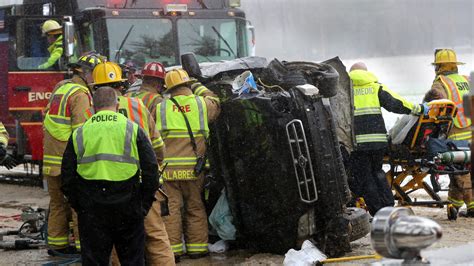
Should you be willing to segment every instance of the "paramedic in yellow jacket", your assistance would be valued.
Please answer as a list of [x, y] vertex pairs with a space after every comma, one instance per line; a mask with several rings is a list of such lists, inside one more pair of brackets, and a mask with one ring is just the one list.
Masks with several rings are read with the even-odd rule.
[[[45, 116], [43, 126], [44, 131], [43, 146], [44, 150], [43, 165], [43, 173], [48, 185], [48, 190], [50, 197], [48, 224], [48, 245], [51, 250], [63, 253], [69, 253], [69, 217], [72, 211], [66, 202], [63, 194], [60, 189], [61, 185], [61, 164], [63, 154], [66, 148], [67, 142], [74, 129], [82, 125], [85, 120], [84, 113], [91, 105], [91, 95], [87, 84], [92, 82], [92, 70], [101, 60], [98, 56], [93, 54], [82, 56], [76, 63], [70, 65], [73, 70], [73, 78], [59, 82], [54, 89], [48, 104], [45, 110]], [[78, 236], [77, 223], [75, 223], [76, 249], [80, 250], [80, 244]], [[75, 215], [73, 212], [73, 219], [75, 222]]]
[[[120, 66], [112, 62], [105, 62], [96, 66], [93, 72], [94, 84], [93, 82], [94, 90], [104, 86], [109, 86], [115, 89], [118, 99], [118, 112], [137, 124], [145, 131], [152, 144], [153, 149], [157, 158], [157, 163], [161, 166], [165, 149], [163, 140], [156, 128], [155, 122], [153, 118], [146, 107], [140, 99], [122, 96], [122, 93], [126, 79], [123, 79]], [[157, 200], [153, 202], [152, 206], [145, 219], [144, 223], [146, 236], [145, 245], [145, 250], [146, 260], [149, 265], [157, 265], [170, 266], [175, 265], [174, 258], [166, 230], [161, 215], [161, 204], [164, 200], [163, 195], [157, 191], [155, 196]], [[118, 260], [114, 248], [112, 259], [112, 265], [118, 265]], [[86, 113], [87, 119], [93, 115], [93, 110], [89, 109]]]
[[[169, 206], [171, 215], [164, 218], [166, 227], [175, 256], [179, 258], [186, 251], [190, 258], [199, 258], [208, 254], [208, 228], [206, 211], [201, 196], [204, 183], [204, 174], [202, 170], [205, 164], [206, 140], [209, 136], [208, 122], [214, 121], [220, 112], [220, 103], [215, 94], [202, 85], [190, 79], [186, 71], [179, 69], [174, 69], [166, 74], [165, 79], [166, 91], [162, 92], [165, 100], [156, 106], [156, 119], [157, 127], [162, 134], [166, 147], [164, 164], [168, 164], [163, 177], [165, 181], [164, 186], [170, 198]], [[188, 120], [189, 127], [192, 134], [192, 139], [186, 121], [184, 117]], [[183, 218], [181, 212], [181, 206], [184, 206]], [[184, 244], [181, 240], [184, 232]]]
[[[430, 90], [426, 93], [424, 101], [430, 101], [440, 99], [448, 99], [454, 102], [457, 107], [457, 114], [454, 120], [454, 125], [449, 134], [448, 138], [456, 140], [464, 140], [471, 141], [471, 121], [469, 117], [465, 115], [463, 104], [463, 95], [469, 93], [470, 88], [468, 78], [458, 74], [458, 65], [465, 64], [457, 61], [456, 53], [451, 49], [437, 49], [435, 52], [435, 61], [431, 64], [435, 65], [436, 77]], [[464, 174], [466, 175], [452, 176], [449, 189], [448, 199], [457, 210], [465, 203], [467, 207], [467, 217], [474, 217], [474, 203], [472, 191], [472, 184], [470, 174]]]
[[356, 195], [363, 197], [372, 216], [380, 209], [387, 206], [393, 206], [394, 202], [393, 196], [389, 185], [382, 170], [383, 160], [384, 155], [388, 146], [388, 142], [387, 133], [384, 120], [381, 109], [382, 107], [388, 111], [401, 114], [411, 114], [418, 115], [428, 111], [428, 106], [409, 102], [382, 84], [378, 82], [378, 78], [372, 73], [368, 71], [364, 63], [360, 62], [352, 65], [349, 75], [353, 84], [354, 98], [354, 132], [357, 145], [351, 156], [351, 167], [354, 179], [351, 189]]
[[62, 28], [60, 24], [54, 20], [46, 20], [42, 25], [42, 31], [43, 35], [46, 35], [49, 44], [48, 51], [50, 55], [46, 62], [38, 66], [38, 69], [47, 69], [57, 65], [58, 60], [60, 59], [63, 53], [63, 43]]

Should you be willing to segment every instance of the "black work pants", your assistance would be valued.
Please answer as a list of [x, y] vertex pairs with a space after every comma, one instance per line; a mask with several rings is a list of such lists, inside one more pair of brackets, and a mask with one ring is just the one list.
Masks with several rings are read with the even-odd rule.
[[379, 210], [384, 207], [394, 205], [394, 199], [389, 185], [385, 177], [385, 174], [382, 169], [383, 162], [383, 158], [385, 150], [381, 149], [382, 150], [358, 151], [354, 151], [351, 155], [351, 166], [354, 179], [351, 189], [356, 194], [363, 197], [371, 215], [373, 216]]
[[78, 213], [79, 230], [81, 243], [82, 265], [109, 265], [112, 247], [115, 246], [121, 265], [144, 265], [144, 254], [145, 240], [144, 221], [143, 217], [132, 217], [115, 212], [106, 212], [91, 211], [83, 212]]

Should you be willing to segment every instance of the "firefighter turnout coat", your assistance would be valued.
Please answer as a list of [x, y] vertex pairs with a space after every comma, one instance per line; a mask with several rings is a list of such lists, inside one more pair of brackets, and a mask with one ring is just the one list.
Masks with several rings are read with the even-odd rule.
[[423, 109], [422, 105], [418, 105], [407, 101], [397, 94], [389, 89], [384, 85], [378, 82], [377, 77], [370, 72], [363, 70], [355, 70], [348, 73], [353, 83], [354, 99], [354, 120], [356, 140], [358, 150], [373, 150], [385, 148], [388, 144], [387, 133], [381, 109], [382, 107], [391, 112], [402, 114], [418, 114], [422, 113]]
[[448, 99], [454, 102], [457, 108], [457, 114], [454, 121], [454, 126], [451, 130], [448, 138], [458, 140], [471, 140], [471, 132], [470, 128], [471, 124], [471, 119], [464, 114], [463, 99], [463, 95], [469, 92], [470, 89], [467, 77], [454, 73], [445, 73], [437, 76], [433, 83], [431, 90], [426, 93], [424, 101], [430, 101], [440, 99]]
[[[50, 248], [57, 249], [67, 248], [69, 244], [69, 217], [71, 213], [69, 206], [64, 200], [64, 196], [60, 189], [61, 183], [61, 165], [64, 152], [69, 138], [73, 131], [84, 123], [85, 119], [83, 114], [91, 105], [91, 95], [84, 80], [75, 74], [71, 79], [65, 80], [58, 83], [54, 89], [45, 110], [45, 117], [43, 125], [44, 132], [43, 145], [44, 150], [43, 163], [43, 173], [48, 185], [48, 190], [50, 197], [50, 207], [48, 221], [48, 244]], [[74, 224], [74, 235], [79, 236], [75, 212], [72, 213]], [[76, 248], [80, 250], [80, 242], [78, 236], [75, 239]]]
[[46, 175], [59, 176], [61, 164], [62, 156], [66, 147], [68, 139], [74, 130], [83, 124], [86, 119], [83, 114], [92, 104], [89, 90], [85, 82], [78, 76], [73, 76], [73, 79], [62, 81], [57, 84], [45, 109], [44, 130], [44, 149], [43, 170]]
[[131, 97], [140, 99], [147, 108], [152, 115], [154, 118], [156, 114], [156, 106], [163, 100], [160, 94], [156, 93], [156, 89], [148, 86], [144, 84], [143, 83], [138, 91], [129, 92], [124, 95], [127, 97]]
[[[164, 180], [193, 180], [197, 178], [193, 172], [197, 157], [192, 147], [190, 138], [185, 120], [175, 104], [169, 98], [157, 105], [156, 116], [156, 121], [157, 127], [161, 133], [165, 143], [166, 148], [164, 163], [168, 164], [163, 176]], [[173, 90], [171, 96], [178, 102], [189, 121], [197, 147], [197, 153], [203, 156], [206, 152], [206, 147], [205, 143], [209, 133], [208, 122], [214, 121], [217, 117], [220, 111], [220, 103], [215, 94], [199, 83], [194, 83], [191, 90], [186, 87], [181, 87]]]
[[[197, 155], [202, 156], [206, 151], [206, 139], [209, 133], [208, 122], [215, 120], [220, 112], [220, 101], [210, 90], [196, 82], [191, 88], [183, 86], [172, 89], [171, 95], [181, 107], [181, 111], [170, 99], [166, 99], [157, 106], [156, 115], [157, 127], [162, 134], [166, 147], [164, 163], [169, 163], [163, 176], [165, 189], [169, 196], [169, 205], [170, 215], [164, 218], [172, 250], [175, 255], [181, 255], [185, 252], [183, 240], [184, 236], [187, 254], [204, 254], [208, 252], [208, 231], [207, 216], [201, 195], [204, 183], [204, 174], [195, 175], [194, 170], [197, 160]], [[183, 113], [185, 114], [188, 120], [196, 142], [196, 153], [193, 149]]]

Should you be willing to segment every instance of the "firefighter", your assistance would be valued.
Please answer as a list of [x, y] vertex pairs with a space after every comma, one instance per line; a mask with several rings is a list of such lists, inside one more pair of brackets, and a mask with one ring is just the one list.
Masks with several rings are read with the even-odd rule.
[[93, 101], [95, 114], [73, 133], [69, 140], [64, 154], [62, 167], [63, 177], [63, 183], [62, 190], [73, 208], [77, 211], [82, 245], [82, 265], [108, 265], [112, 248], [115, 245], [121, 265], [144, 265], [144, 254], [145, 238], [144, 219], [152, 205], [155, 193], [158, 187], [158, 166], [154, 152], [146, 132], [137, 125], [118, 112], [118, 103], [116, 94], [113, 88], [103, 87], [94, 92]]
[[126, 96], [131, 97], [136, 97], [142, 100], [142, 101], [147, 107], [152, 115], [154, 116], [156, 112], [155, 109], [158, 103], [162, 101], [162, 98], [158, 92], [162, 90], [164, 84], [165, 72], [164, 66], [158, 62], [152, 62], [145, 64], [142, 70], [142, 84], [137, 92], [135, 91], [127, 93]]
[[[191, 84], [195, 81], [190, 79], [186, 71], [179, 69], [174, 69], [166, 74], [165, 79], [166, 89], [163, 93], [171, 97], [157, 105], [156, 114], [157, 127], [162, 134], [166, 147], [164, 163], [169, 163], [163, 175], [165, 189], [170, 198], [170, 215], [164, 218], [173, 251], [178, 260], [184, 253], [184, 246], [182, 240], [183, 228], [187, 254], [193, 259], [208, 255], [208, 230], [207, 217], [201, 195], [203, 188], [205, 175], [203, 169], [206, 159], [206, 142], [209, 132], [208, 123], [216, 119], [220, 111], [220, 102], [216, 95], [199, 83]], [[183, 218], [180, 209], [184, 205]]]
[[47, 69], [57, 65], [58, 60], [60, 59], [63, 53], [63, 44], [62, 27], [57, 21], [53, 20], [46, 20], [42, 25], [41, 29], [43, 34], [47, 36], [47, 40], [49, 45], [48, 49], [49, 55], [50, 53], [48, 60], [42, 64], [38, 66], [38, 69]]
[[[432, 63], [435, 67], [436, 77], [431, 88], [425, 95], [424, 101], [430, 101], [438, 99], [448, 99], [454, 102], [457, 107], [457, 114], [454, 121], [454, 125], [449, 134], [448, 138], [456, 140], [465, 140], [471, 142], [471, 121], [469, 117], [465, 115], [463, 104], [463, 95], [467, 94], [470, 90], [468, 78], [458, 74], [458, 65], [465, 64], [457, 61], [457, 57], [455, 51], [451, 49], [437, 49], [435, 52], [435, 61]], [[474, 217], [474, 202], [472, 192], [472, 187], [470, 174], [451, 176], [450, 187], [449, 185], [448, 200], [457, 211], [465, 203], [467, 207], [467, 217]]]
[[[94, 81], [93, 85], [95, 89], [105, 86], [113, 87], [116, 91], [119, 103], [118, 112], [137, 124], [146, 132], [150, 139], [157, 158], [157, 163], [162, 165], [164, 153], [164, 142], [156, 128], [154, 120], [142, 102], [138, 99], [122, 96], [121, 92], [123, 88], [123, 84], [126, 80], [122, 78], [121, 68], [117, 64], [110, 62], [106, 62], [96, 66], [93, 73]], [[162, 191], [158, 191], [156, 195], [157, 201], [154, 202], [150, 211], [145, 218], [146, 244], [146, 251], [147, 263], [154, 265], [174, 265], [174, 259], [167, 233], [161, 215], [161, 207], [165, 199]], [[89, 111], [85, 115], [89, 117], [94, 114]], [[113, 257], [114, 262], [117, 259]]]
[[353, 83], [354, 97], [354, 122], [356, 141], [357, 145], [355, 150], [351, 155], [352, 172], [354, 176], [354, 180], [355, 184], [352, 184], [351, 189], [357, 196], [362, 196], [366, 203], [369, 211], [372, 216], [380, 209], [386, 206], [393, 206], [394, 200], [392, 193], [382, 169], [383, 159], [388, 144], [386, 128], [382, 114], [381, 107], [391, 112], [402, 114], [418, 114], [428, 113], [428, 106], [425, 104], [414, 104], [409, 102], [390, 90], [384, 85], [380, 83], [375, 75], [368, 71], [364, 63], [360, 62], [355, 64], [351, 67], [349, 75]]
[[15, 160], [9, 155], [7, 154], [7, 150], [9, 135], [4, 126], [2, 122], [0, 122], [0, 165], [4, 166], [9, 170], [16, 166], [17, 164]]
[[[64, 198], [63, 194], [60, 190], [61, 182], [60, 174], [62, 157], [68, 140], [73, 130], [77, 128], [83, 124], [85, 120], [84, 113], [91, 105], [91, 96], [87, 84], [93, 81], [91, 73], [94, 67], [100, 62], [100, 58], [96, 54], [92, 54], [80, 57], [78, 62], [71, 65], [73, 72], [73, 78], [59, 82], [53, 91], [45, 110], [43, 149], [44, 147], [43, 168], [43, 174], [48, 186], [48, 190], [50, 197], [48, 223], [48, 245], [50, 249], [48, 252], [53, 255], [54, 251], [62, 253], [70, 253], [68, 238], [70, 209]], [[76, 249], [80, 251], [80, 241], [76, 236]], [[74, 234], [78, 237], [77, 224], [75, 221]], [[72, 213], [74, 222], [76, 214]]]

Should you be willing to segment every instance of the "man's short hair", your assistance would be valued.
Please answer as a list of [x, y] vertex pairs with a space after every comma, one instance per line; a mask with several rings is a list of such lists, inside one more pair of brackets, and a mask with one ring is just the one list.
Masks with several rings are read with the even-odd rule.
[[367, 71], [367, 67], [365, 63], [363, 62], [358, 62], [354, 64], [353, 64], [350, 69], [350, 72], [354, 70], [363, 70]]
[[103, 87], [100, 87], [94, 92], [93, 97], [93, 104], [94, 108], [99, 109], [101, 109], [109, 107], [114, 107], [118, 104], [117, 95], [114, 89], [110, 87], [106, 86]]

